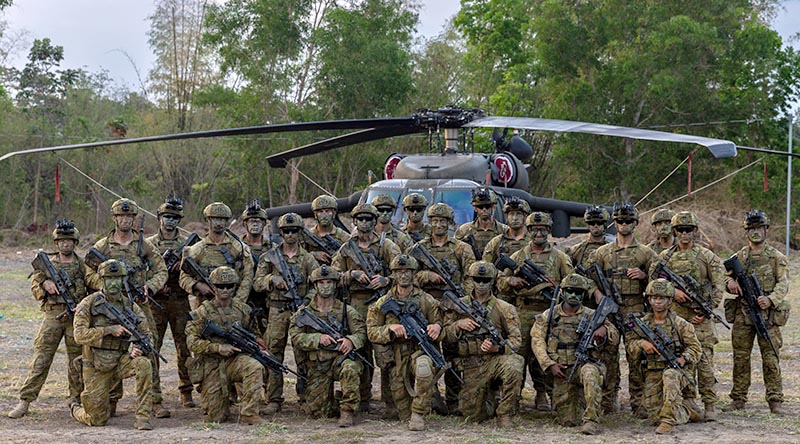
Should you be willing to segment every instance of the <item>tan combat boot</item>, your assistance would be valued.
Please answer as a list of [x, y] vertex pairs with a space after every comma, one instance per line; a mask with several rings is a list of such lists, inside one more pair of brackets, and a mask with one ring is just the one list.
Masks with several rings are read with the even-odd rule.
[[134, 425], [137, 430], [152, 430], [153, 428], [148, 419], [141, 419], [137, 418]]
[[550, 401], [548, 399], [546, 392], [542, 391], [538, 391], [536, 395], [535, 400], [535, 408], [540, 411], [550, 411], [551, 409]]
[[15, 419], [19, 419], [27, 414], [30, 403], [29, 401], [20, 400], [16, 407], [7, 414], [8, 418]]
[[342, 409], [340, 412], [340, 416], [338, 422], [338, 427], [349, 427], [353, 425], [354, 421], [353, 412], [348, 409]]
[[730, 412], [740, 410], [745, 410], [745, 402], [746, 401], [737, 399], [738, 400], [733, 400], [731, 404], [722, 408], [723, 412]]
[[117, 415], [117, 401], [115, 400], [111, 400], [109, 404], [109, 417], [116, 417]]
[[258, 425], [263, 423], [264, 421], [260, 416], [254, 415], [250, 416], [246, 415], [241, 415], [240, 418], [240, 423], [248, 425]]
[[152, 410], [154, 418], [168, 418], [171, 416], [171, 412], [168, 409], [164, 408], [162, 404], [158, 403], [159, 404], [153, 404]]
[[498, 427], [504, 429], [512, 427], [513, 425], [512, 419], [510, 415], [501, 415], [503, 416], [498, 416], [497, 420], [498, 422]]
[[264, 414], [275, 414], [281, 411], [281, 403], [275, 402], [269, 402], [264, 410]]
[[714, 403], [705, 403], [705, 410], [704, 417], [705, 421], [709, 422], [718, 420], [717, 419], [717, 414]]
[[692, 400], [684, 400], [683, 405], [687, 408], [689, 415], [689, 421], [693, 423], [699, 423], [703, 422], [704, 418], [700, 412], [699, 408], [696, 403]]
[[601, 429], [599, 424], [593, 421], [586, 421], [579, 430], [580, 433], [586, 435], [596, 435], [600, 433]]
[[425, 422], [423, 416], [417, 413], [412, 413], [411, 417], [409, 421], [408, 428], [411, 431], [425, 431]]
[[783, 415], [784, 413], [783, 409], [782, 408], [782, 402], [780, 401], [769, 401], [769, 408], [771, 413], [777, 415]]
[[196, 407], [196, 405], [193, 400], [191, 391], [186, 393], [181, 393], [180, 398], [181, 396], [181, 402], [183, 406], [184, 407], [188, 408], [192, 408]]
[[657, 434], [670, 434], [672, 431], [674, 427], [671, 425], [665, 422], [661, 422], [654, 432]]

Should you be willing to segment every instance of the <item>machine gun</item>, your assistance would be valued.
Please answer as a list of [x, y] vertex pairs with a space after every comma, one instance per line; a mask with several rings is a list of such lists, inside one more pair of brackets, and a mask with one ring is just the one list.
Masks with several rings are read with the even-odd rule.
[[[356, 260], [362, 270], [370, 280], [377, 275], [381, 275], [382, 276], [385, 270], [382, 264], [371, 254], [368, 259], [357, 245], [355, 240], [351, 238], [347, 243], [344, 248], [350, 257]], [[365, 305], [371, 304], [387, 293], [389, 285], [376, 289], [375, 294], [365, 301]]]
[[[330, 351], [338, 351], [338, 340], [346, 337], [346, 333], [344, 325], [347, 320], [345, 312], [343, 322], [339, 323], [335, 318], [329, 317], [328, 323], [306, 308], [302, 307], [295, 318], [295, 324], [299, 327], [309, 327], [318, 332], [331, 336], [337, 343], [323, 348]], [[338, 365], [346, 359], [358, 360], [367, 366], [374, 369], [372, 363], [354, 349], [347, 354], [340, 357], [334, 364]]]
[[331, 257], [333, 257], [338, 251], [343, 244], [329, 234], [327, 234], [321, 237], [316, 235], [308, 229], [304, 227], [303, 232], [308, 240], [315, 244], [319, 248]]
[[470, 246], [472, 250], [476, 260], [482, 260], [482, 253], [480, 250], [477, 240], [473, 234], [470, 234], [461, 239], [465, 242]]
[[269, 261], [275, 268], [281, 276], [287, 287], [286, 294], [289, 300], [289, 307], [293, 313], [306, 302], [300, 294], [299, 287], [304, 281], [303, 277], [287, 263], [284, 256], [280, 250], [281, 246], [277, 246], [264, 253]]
[[626, 322], [628, 329], [632, 329], [642, 338], [650, 342], [656, 349], [659, 355], [666, 360], [669, 367], [677, 370], [686, 378], [692, 387], [696, 387], [696, 385], [691, 377], [678, 362], [678, 358], [672, 350], [674, 343], [659, 326], [651, 330], [640, 318], [635, 316], [634, 313], [629, 313]]
[[383, 314], [392, 314], [399, 319], [406, 332], [407, 337], [412, 338], [418, 343], [423, 353], [431, 359], [435, 367], [439, 370], [445, 370], [451, 372], [459, 382], [463, 384], [463, 380], [458, 374], [450, 365], [439, 351], [438, 347], [432, 343], [426, 331], [428, 323], [419, 311], [417, 304], [411, 303], [406, 305], [403, 310], [396, 300], [390, 298], [380, 307]]
[[266, 368], [279, 374], [283, 374], [290, 373], [302, 380], [306, 380], [306, 378], [293, 370], [284, 365], [266, 351], [266, 347], [254, 334], [240, 326], [238, 323], [233, 323], [231, 330], [224, 330], [210, 320], [206, 320], [205, 326], [199, 335], [205, 339], [209, 339], [213, 337], [218, 337], [222, 339], [227, 343], [237, 348], [243, 353], [253, 358]]
[[758, 303], [758, 297], [764, 295], [763, 291], [754, 271], [749, 276], [745, 273], [737, 256], [733, 256], [722, 263], [725, 269], [733, 274], [742, 291], [741, 296], [747, 305], [749, 314], [755, 328], [758, 336], [769, 343], [776, 357], [780, 357], [779, 352], [770, 335], [764, 313]]
[[124, 311], [121, 311], [107, 300], [104, 300], [103, 303], [96, 306], [98, 312], [110, 318], [118, 321], [120, 325], [126, 329], [129, 333], [129, 335], [120, 339], [135, 343], [142, 352], [146, 356], [152, 353], [165, 363], [169, 362], [161, 355], [152, 343], [150, 337], [143, 332], [138, 326], [142, 321], [130, 308], [124, 306]]
[[700, 284], [694, 278], [687, 274], [682, 276], [678, 275], [668, 268], [662, 259], [657, 265], [654, 272], [657, 275], [666, 277], [678, 289], [682, 291], [695, 303], [700, 307], [706, 318], [712, 318], [730, 330], [731, 328], [719, 315], [714, 312], [711, 300], [704, 299], [700, 295]]
[[541, 292], [547, 299], [552, 301], [556, 295], [554, 291], [555, 283], [547, 275], [545, 271], [529, 259], [525, 259], [524, 263], [520, 266], [508, 256], [501, 253], [495, 264], [498, 270], [504, 270], [508, 269], [513, 271], [514, 275], [520, 277], [526, 281], [531, 288], [543, 284], [548, 284], [552, 286], [542, 289]]
[[196, 233], [192, 233], [180, 246], [174, 249], [170, 248], [170, 249], [165, 250], [162, 256], [165, 262], [167, 270], [170, 271], [177, 263], [181, 261], [183, 253], [184, 248], [189, 247], [200, 241], [200, 237]]
[[67, 308], [63, 312], [56, 316], [56, 320], [60, 320], [66, 315], [73, 320], [76, 307], [76, 302], [72, 292], [74, 286], [65, 270], [56, 270], [46, 253], [39, 251], [36, 257], [32, 262], [32, 267], [36, 270], [45, 274], [51, 280], [55, 283], [58, 292]]
[[592, 341], [594, 333], [605, 321], [609, 316], [619, 313], [619, 305], [608, 297], [603, 297], [591, 318], [587, 315], [583, 316], [578, 327], [577, 332], [580, 339], [576, 351], [576, 360], [568, 376], [568, 382], [571, 382], [576, 370], [584, 364], [593, 359], [588, 355], [592, 349], [602, 346], [602, 344], [593, 344]]
[[[116, 259], [126, 267], [127, 274], [123, 279], [123, 283], [124, 289], [130, 301], [141, 304], [148, 303], [152, 304], [160, 310], [164, 310], [164, 307], [146, 294], [144, 289], [130, 284], [130, 277], [137, 272], [146, 268], [144, 267], [133, 267], [126, 263], [122, 258]], [[111, 259], [93, 246], [86, 254], [85, 261], [91, 268], [97, 269], [101, 263]]]

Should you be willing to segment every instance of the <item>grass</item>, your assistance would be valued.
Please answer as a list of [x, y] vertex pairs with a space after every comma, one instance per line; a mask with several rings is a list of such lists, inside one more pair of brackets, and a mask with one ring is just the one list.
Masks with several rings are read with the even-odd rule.
[[0, 312], [5, 319], [14, 320], [23, 320], [28, 321], [40, 318], [41, 312], [38, 305], [37, 305], [33, 301], [29, 302], [4, 302], [0, 303]]
[[258, 436], [267, 436], [275, 434], [279, 434], [288, 433], [288, 429], [285, 425], [274, 423], [268, 423], [259, 426], [254, 430], [254, 434]]

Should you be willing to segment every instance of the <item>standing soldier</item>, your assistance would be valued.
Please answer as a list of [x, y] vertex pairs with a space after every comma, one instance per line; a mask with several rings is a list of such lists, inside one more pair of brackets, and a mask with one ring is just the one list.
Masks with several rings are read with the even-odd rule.
[[[768, 334], [778, 351], [782, 348], [783, 341], [779, 327], [785, 325], [789, 311], [786, 299], [789, 281], [786, 256], [766, 243], [770, 223], [767, 214], [755, 209], [746, 213], [743, 225], [748, 239], [748, 245], [739, 250], [736, 254], [747, 276], [755, 273], [763, 294], [755, 295], [763, 317], [766, 321]], [[736, 280], [728, 279], [727, 288], [729, 292], [739, 297], [726, 301], [725, 310], [728, 321], [733, 323], [731, 340], [734, 354], [733, 385], [730, 396], [733, 402], [728, 410], [741, 410], [745, 408], [751, 380], [751, 373], [750, 361], [756, 330], [751, 319], [748, 305], [742, 300], [742, 290]], [[782, 381], [779, 357], [767, 340], [759, 336], [758, 341], [762, 362], [763, 378], [766, 391], [766, 399], [773, 414], [783, 414], [782, 404], [783, 400]]]
[[[156, 333], [155, 319], [150, 306], [151, 298], [165, 286], [168, 276], [164, 261], [155, 245], [143, 237], [143, 233], [133, 228], [135, 218], [138, 213], [138, 205], [130, 199], [122, 198], [112, 203], [112, 211], [115, 228], [106, 236], [95, 243], [94, 248], [109, 259], [116, 259], [125, 265], [128, 271], [128, 283], [132, 289], [141, 289], [144, 300], [134, 300], [144, 313], [149, 331], [153, 333], [153, 339], [157, 344], [160, 340]], [[153, 374], [153, 415], [157, 418], [170, 418], [170, 411], [162, 406], [162, 395], [160, 389], [159, 365], [154, 362], [157, 358], [151, 355]], [[100, 290], [102, 284], [102, 280], [87, 259], [87, 281], [89, 287]], [[111, 416], [115, 416], [117, 403], [124, 393], [121, 384], [113, 388], [111, 395]]]
[[[639, 215], [634, 205], [630, 203], [614, 204], [611, 215], [618, 233], [615, 242], [601, 246], [591, 255], [589, 263], [598, 262], [609, 281], [619, 289], [621, 299], [620, 308], [621, 317], [625, 318], [630, 313], [640, 314], [644, 312], [643, 290], [647, 287], [649, 269], [657, 260], [656, 254], [648, 247], [641, 244], [636, 240], [634, 232], [639, 220]], [[618, 348], [609, 351], [606, 357], [607, 374], [604, 387], [603, 404], [604, 411], [609, 413], [619, 411], [618, 395], [620, 379]], [[642, 406], [642, 393], [643, 375], [638, 355], [634, 356], [628, 353], [626, 356], [629, 368], [628, 376], [631, 411], [640, 417], [646, 417], [647, 413]], [[593, 293], [597, 304], [604, 295], [595, 288]]]
[[[268, 350], [279, 362], [283, 361], [289, 333], [290, 319], [295, 310], [305, 302], [308, 291], [308, 280], [313, 270], [320, 266], [313, 255], [302, 248], [300, 240], [303, 223], [302, 217], [295, 213], [286, 213], [278, 219], [278, 227], [284, 240], [281, 244], [261, 255], [254, 281], [254, 289], [268, 293], [269, 316], [264, 337]], [[283, 392], [283, 375], [276, 372], [269, 372], [267, 384], [267, 406], [266, 413], [271, 414], [279, 412], [284, 401]], [[304, 359], [295, 349], [295, 360], [303, 375]], [[297, 388], [299, 399], [304, 399], [302, 383]], [[286, 270], [282, 270], [281, 263], [286, 264]], [[296, 296], [291, 294], [290, 288], [296, 291]], [[299, 297], [302, 301], [298, 301], [294, 297]]]
[[672, 368], [665, 357], [659, 352], [654, 344], [642, 336], [639, 328], [630, 329], [625, 333], [629, 356], [644, 357], [644, 389], [643, 406], [646, 410], [648, 418], [659, 424], [654, 433], [661, 434], [669, 434], [676, 425], [702, 421], [702, 416], [693, 408], [693, 404], [684, 401], [682, 394], [691, 383], [681, 368], [698, 362], [702, 352], [692, 324], [671, 312], [670, 308], [675, 290], [671, 283], [663, 279], [656, 279], [648, 284], [645, 293], [652, 311], [641, 318], [641, 322], [652, 331], [658, 329], [665, 334], [665, 347], [670, 354], [674, 356], [681, 369]]
[[[344, 230], [334, 225], [337, 215], [337, 202], [333, 197], [326, 195], [320, 195], [311, 202], [312, 210], [317, 224], [308, 231], [318, 238], [323, 238], [329, 234], [337, 243], [343, 243], [347, 241], [349, 237], [348, 233]], [[331, 265], [332, 255], [327, 252], [320, 246], [313, 242], [307, 234], [303, 232], [302, 245], [305, 250], [312, 254], [319, 264]]]
[[406, 252], [413, 244], [412, 238], [402, 231], [396, 228], [392, 224], [392, 217], [397, 207], [395, 200], [388, 194], [378, 194], [370, 203], [375, 206], [378, 212], [378, 219], [375, 229], [376, 235], [385, 236], [393, 241], [399, 247], [402, 252]]
[[[272, 241], [264, 232], [267, 221], [266, 211], [261, 207], [260, 199], [256, 199], [248, 204], [242, 214], [242, 223], [246, 230], [246, 233], [242, 240], [247, 244], [250, 250], [253, 261], [256, 267], [259, 263], [259, 259], [261, 255], [273, 247]], [[253, 310], [251, 313], [251, 318], [259, 334], [264, 332], [268, 315], [267, 296], [265, 292], [256, 290], [252, 286], [247, 301]], [[253, 273], [257, 272], [254, 268]]]
[[525, 225], [525, 219], [531, 212], [529, 204], [525, 201], [514, 197], [507, 199], [503, 207], [503, 211], [508, 225], [503, 231], [501, 235], [496, 236], [490, 240], [484, 249], [482, 260], [495, 264], [501, 253], [510, 256], [531, 242], [531, 238]]
[[[339, 410], [339, 427], [348, 427], [353, 425], [353, 416], [359, 405], [359, 391], [360, 375], [363, 371], [363, 364], [353, 354], [351, 358], [344, 358], [350, 353], [363, 347], [367, 341], [365, 321], [355, 309], [334, 298], [338, 291], [339, 273], [331, 267], [323, 265], [312, 272], [311, 279], [317, 294], [304, 309], [339, 332], [342, 336], [339, 340], [320, 330], [320, 326], [308, 321], [307, 315], [301, 310], [292, 317], [290, 332], [293, 347], [305, 353], [308, 360], [308, 378], [309, 382], [304, 410], [313, 417], [334, 417]], [[338, 405], [334, 397], [333, 385], [336, 380], [340, 381], [342, 395]]]
[[[522, 278], [514, 275], [512, 270], [506, 270], [498, 280], [498, 290], [510, 300], [514, 301], [520, 318], [521, 330], [523, 332], [520, 352], [530, 373], [536, 393], [535, 404], [536, 409], [542, 411], [550, 411], [553, 387], [552, 375], [545, 373], [533, 355], [530, 333], [535, 317], [549, 308], [551, 302], [545, 294], [547, 290], [552, 291], [554, 286], [553, 282], [559, 282], [574, 271], [569, 258], [566, 254], [552, 247], [548, 240], [552, 226], [552, 219], [549, 213], [533, 212], [526, 218], [526, 225], [532, 239], [530, 243], [512, 255], [511, 259], [521, 266], [527, 258], [533, 262], [545, 272], [551, 283], [532, 287]], [[523, 372], [523, 387], [525, 377]]]
[[[83, 387], [79, 373], [71, 364], [73, 360], [80, 356], [81, 350], [74, 338], [72, 321], [73, 313], [70, 312], [55, 283], [46, 272], [42, 264], [37, 264], [38, 258], [31, 279], [31, 287], [34, 298], [41, 303], [42, 321], [34, 341], [33, 359], [31, 363], [31, 369], [25, 382], [20, 390], [20, 402], [7, 416], [13, 419], [21, 418], [27, 413], [30, 403], [37, 398], [46, 380], [54, 357], [62, 338], [65, 342], [68, 364], [69, 403], [78, 403]], [[58, 220], [52, 235], [58, 251], [47, 255], [57, 273], [66, 275], [67, 279], [61, 281], [70, 286], [63, 289], [70, 293], [75, 303], [79, 303], [86, 295], [84, 262], [73, 252], [81, 236], [72, 221]]]
[[471, 202], [475, 212], [475, 219], [471, 222], [463, 223], [455, 232], [455, 238], [465, 242], [472, 248], [474, 252], [475, 260], [482, 260], [483, 252], [490, 240], [497, 236], [502, 234], [507, 228], [507, 226], [495, 220], [494, 215], [497, 205], [496, 206], [497, 198], [495, 192], [489, 188], [485, 187], [480, 189], [473, 189]]
[[237, 273], [229, 266], [221, 266], [212, 271], [210, 277], [214, 299], [205, 301], [193, 312], [186, 328], [187, 341], [194, 358], [190, 365], [191, 371], [199, 376], [196, 380], [202, 387], [202, 396], [206, 414], [206, 422], [223, 422], [229, 417], [230, 389], [233, 382], [241, 383], [239, 410], [240, 417], [239, 421], [244, 424], [261, 424], [263, 421], [258, 415], [263, 383], [263, 367], [258, 361], [227, 342], [223, 339], [215, 336], [209, 338], [202, 334], [208, 322], [212, 322], [222, 330], [231, 330], [234, 324], [242, 326], [250, 325], [250, 308], [244, 301], [236, 300], [234, 296], [239, 279]]
[[[153, 369], [151, 360], [146, 357], [135, 342], [131, 348], [130, 333], [111, 313], [114, 309], [120, 312], [132, 311], [140, 319], [144, 319], [144, 313], [140, 306], [131, 302], [124, 293], [123, 279], [128, 275], [127, 266], [121, 262], [113, 259], [101, 263], [96, 273], [102, 281], [101, 290], [86, 297], [77, 307], [74, 320], [75, 341], [82, 346], [82, 377], [84, 385], [80, 404], [72, 403], [70, 407], [71, 416], [78, 421], [89, 426], [104, 426], [111, 415], [110, 392], [115, 386], [121, 386], [121, 380], [135, 376], [137, 397], [135, 427], [140, 430], [151, 430]], [[149, 323], [143, 321], [139, 326], [145, 336], [150, 336]]]
[[[181, 402], [184, 407], [195, 407], [192, 397], [193, 387], [186, 368], [186, 360], [189, 356], [185, 333], [186, 324], [190, 310], [189, 295], [179, 286], [180, 266], [179, 260], [168, 271], [168, 278], [165, 286], [154, 295], [154, 300], [165, 308], [155, 310], [153, 314], [155, 320], [156, 334], [156, 347], [160, 353], [162, 347], [164, 335], [169, 324], [176, 348]], [[187, 237], [180, 234], [178, 230], [178, 225], [183, 217], [183, 199], [170, 195], [159, 207], [157, 213], [160, 225], [158, 233], [146, 239], [163, 252], [170, 250], [175, 251], [185, 244]], [[160, 368], [159, 360], [155, 359], [154, 363], [159, 372]], [[155, 393], [162, 393], [159, 386]]]
[[[412, 310], [419, 313], [427, 324], [426, 332], [431, 341], [438, 341], [442, 328], [442, 320], [438, 303], [434, 298], [414, 285], [414, 274], [419, 268], [415, 259], [403, 254], [393, 259], [390, 265], [392, 271], [393, 287], [387, 293], [370, 306], [367, 321], [367, 330], [369, 341], [378, 344], [386, 344], [391, 346], [395, 359], [394, 365], [391, 369], [391, 391], [400, 419], [409, 421], [408, 429], [412, 431], [420, 431], [425, 430], [424, 416], [430, 412], [432, 395], [436, 380], [436, 370], [431, 359], [422, 352], [418, 342], [409, 337], [399, 318], [391, 313], [387, 314], [380, 308], [388, 301], [393, 300], [404, 310]], [[414, 383], [407, 385], [406, 380]]]
[[[522, 341], [519, 326], [519, 320], [514, 306], [495, 297], [492, 292], [498, 271], [493, 264], [483, 261], [477, 261], [469, 269], [469, 275], [473, 283], [473, 293], [461, 299], [469, 307], [479, 307], [486, 312], [485, 317], [508, 343], [502, 347], [491, 340], [486, 329], [482, 328], [473, 318], [453, 310], [447, 310], [445, 317], [445, 325], [443, 334], [448, 342], [457, 343], [458, 355], [458, 366], [463, 372], [465, 382], [459, 397], [459, 409], [463, 416], [475, 422], [490, 418], [492, 413], [496, 413], [499, 427], [503, 428], [511, 426], [511, 420], [520, 392], [524, 364], [522, 356], [513, 352], [519, 348]], [[487, 412], [485, 408], [486, 403], [493, 404], [495, 399], [488, 399], [492, 394], [488, 387], [493, 384], [499, 384], [501, 391], [500, 401], [494, 412]]]
[[[608, 318], [592, 332], [592, 344], [599, 344], [588, 349], [589, 359], [578, 367], [570, 369], [577, 365], [576, 350], [582, 338], [579, 329], [580, 323], [593, 317], [595, 310], [582, 305], [583, 298], [587, 298], [591, 285], [588, 279], [574, 272], [561, 281], [560, 290], [562, 303], [538, 315], [530, 334], [532, 338], [532, 348], [541, 367], [553, 375], [553, 407], [562, 426], [573, 427], [581, 423], [580, 433], [588, 435], [594, 435], [600, 432], [599, 418], [601, 413], [602, 387], [605, 374], [605, 367], [600, 357], [606, 343], [617, 348], [619, 344], [619, 334]], [[567, 378], [574, 371], [572, 382]]]
[[[222, 202], [215, 202], [206, 206], [203, 211], [203, 215], [207, 223], [208, 235], [184, 253], [184, 263], [187, 258], [192, 258], [202, 270], [207, 278], [214, 269], [223, 266], [227, 266], [234, 269], [240, 278], [238, 289], [234, 297], [237, 301], [246, 302], [251, 290], [255, 265], [249, 249], [237, 236], [227, 229], [227, 225], [232, 216], [230, 208]], [[187, 267], [182, 263], [179, 283], [182, 288], [196, 297], [195, 306], [199, 306], [203, 301], [213, 299], [215, 294], [209, 285], [186, 271]]]
[[[342, 245], [333, 260], [332, 266], [342, 274], [342, 280], [349, 288], [349, 303], [366, 319], [368, 307], [367, 301], [373, 298], [377, 292], [385, 293], [390, 283], [388, 276], [388, 264], [401, 253], [399, 248], [395, 243], [376, 234], [374, 230], [378, 214], [376, 208], [370, 204], [358, 204], [351, 212], [356, 228], [356, 234]], [[361, 375], [359, 412], [369, 412], [369, 402], [372, 398], [371, 392], [374, 369], [367, 367]], [[381, 377], [381, 394], [388, 413], [395, 409], [390, 400], [390, 382]], [[383, 374], [388, 374], [391, 361], [386, 355], [389, 350], [381, 349], [382, 354], [376, 357], [376, 361]], [[363, 354], [372, 362], [373, 348], [368, 343], [363, 350]], [[364, 270], [359, 255], [373, 270]]]
[[[721, 301], [724, 284], [724, 268], [719, 258], [712, 251], [695, 244], [695, 236], [698, 229], [698, 218], [692, 213], [685, 210], [672, 216], [671, 225], [676, 241], [674, 246], [660, 253], [660, 263], [664, 263], [670, 270], [679, 275], [690, 276], [699, 284], [699, 297], [710, 302], [713, 307], [717, 307]], [[701, 399], [705, 407], [704, 420], [715, 421], [717, 417], [715, 407], [718, 400], [716, 389], [716, 380], [714, 372], [714, 345], [719, 342], [716, 335], [714, 320], [705, 317], [700, 305], [689, 298], [686, 293], [676, 288], [674, 300], [671, 310], [680, 317], [690, 322], [694, 327], [696, 335], [701, 345], [702, 353], [699, 362], [691, 368], [690, 372], [697, 382]], [[694, 388], [690, 386], [684, 394], [684, 400], [693, 404], [696, 397]], [[657, 277], [652, 273], [651, 278]]]
[[675, 237], [673, 233], [671, 222], [673, 217], [675, 214], [672, 210], [666, 209], [660, 209], [651, 216], [651, 223], [653, 232], [657, 235], [655, 239], [646, 246], [650, 247], [657, 255], [675, 245]]
[[406, 224], [400, 229], [411, 237], [413, 242], [419, 242], [424, 238], [430, 236], [431, 231], [431, 227], [423, 220], [428, 203], [424, 195], [417, 193], [410, 193], [403, 198], [403, 209], [408, 218]]
[[[589, 235], [586, 239], [575, 245], [565, 250], [565, 252], [570, 258], [574, 267], [582, 266], [587, 270], [591, 264], [589, 260], [593, 252], [603, 245], [609, 243], [605, 236], [605, 230], [609, 220], [609, 213], [605, 208], [595, 205], [586, 208], [583, 218], [589, 229]], [[593, 296], [585, 299], [582, 305], [595, 309], [597, 305]]]

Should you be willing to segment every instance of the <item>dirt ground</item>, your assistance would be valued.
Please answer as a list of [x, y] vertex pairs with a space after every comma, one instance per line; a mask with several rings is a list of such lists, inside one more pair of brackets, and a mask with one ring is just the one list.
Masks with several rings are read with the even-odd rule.
[[[66, 357], [63, 344], [54, 361], [49, 378], [38, 400], [32, 404], [30, 414], [19, 420], [7, 419], [6, 414], [17, 402], [19, 389], [24, 381], [32, 355], [33, 339], [39, 324], [38, 306], [31, 296], [27, 278], [35, 251], [29, 248], [0, 247], [0, 392], [0, 442], [21, 443], [101, 443], [150, 442], [239, 443], [263, 442], [276, 443], [460, 443], [579, 442], [585, 443], [632, 442], [640, 443], [663, 442], [707, 443], [712, 441], [721, 442], [800, 443], [800, 368], [797, 363], [800, 340], [800, 328], [794, 318], [783, 331], [782, 365], [787, 415], [780, 417], [770, 415], [764, 399], [758, 351], [753, 354], [753, 383], [746, 411], [734, 414], [722, 413], [718, 422], [681, 425], [672, 436], [660, 437], [653, 433], [654, 427], [630, 415], [624, 379], [621, 397], [623, 412], [602, 418], [603, 434], [589, 438], [577, 434], [577, 430], [559, 427], [552, 416], [531, 410], [533, 393], [531, 387], [525, 387], [522, 412], [511, 429], [499, 430], [493, 423], [467, 424], [459, 417], [430, 417], [426, 432], [409, 432], [403, 423], [380, 420], [381, 402], [373, 402], [373, 413], [359, 416], [356, 425], [349, 429], [338, 429], [335, 419], [311, 420], [300, 414], [293, 391], [294, 377], [287, 377], [287, 401], [282, 412], [270, 418], [268, 423], [257, 427], [230, 423], [207, 425], [203, 423], [201, 410], [184, 408], [179, 405], [174, 347], [169, 333], [163, 351], [170, 363], [162, 366], [162, 381], [166, 406], [173, 412], [170, 419], [153, 419], [154, 431], [138, 432], [133, 427], [133, 383], [126, 381], [126, 396], [120, 403], [119, 416], [111, 419], [106, 427], [88, 428], [71, 419], [65, 404], [66, 390]], [[730, 404], [727, 394], [731, 387], [732, 358], [729, 332], [719, 326], [720, 342], [715, 349], [719, 383], [720, 407]], [[791, 280], [790, 300], [795, 307], [800, 307], [799, 254], [791, 259]], [[375, 399], [379, 398], [377, 379], [374, 387]]]

